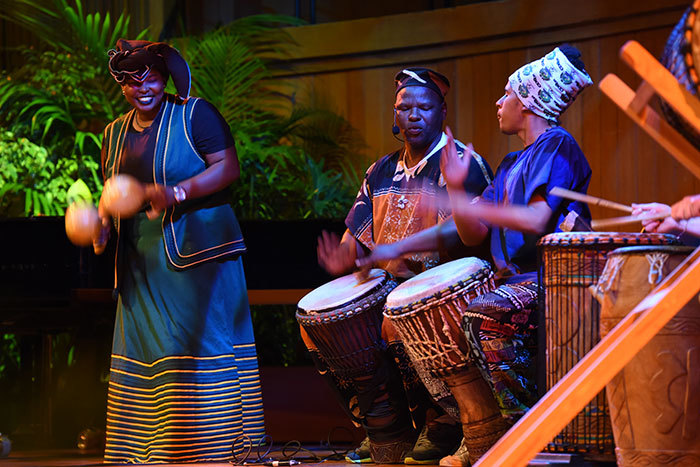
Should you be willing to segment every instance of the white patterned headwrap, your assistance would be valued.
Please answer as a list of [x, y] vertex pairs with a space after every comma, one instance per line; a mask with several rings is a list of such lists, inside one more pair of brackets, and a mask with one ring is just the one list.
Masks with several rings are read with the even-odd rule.
[[558, 121], [559, 116], [564, 112], [582, 90], [593, 83], [589, 75], [584, 71], [577, 69], [558, 47], [540, 59], [525, 65], [514, 72], [508, 79], [511, 87], [525, 107], [537, 115], [550, 121]]

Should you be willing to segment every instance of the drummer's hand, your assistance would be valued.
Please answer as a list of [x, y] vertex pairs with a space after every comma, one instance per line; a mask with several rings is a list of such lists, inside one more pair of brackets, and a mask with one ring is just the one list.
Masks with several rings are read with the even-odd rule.
[[700, 216], [700, 195], [685, 196], [682, 200], [674, 204], [671, 209], [671, 214], [673, 218], [677, 220], [684, 219], [688, 219]]
[[640, 216], [669, 213], [669, 217], [663, 219], [651, 220], [642, 220], [641, 222], [646, 232], [665, 233], [674, 233], [682, 229], [680, 225], [670, 216], [671, 210], [670, 206], [660, 203], [647, 203], [645, 204], [632, 204], [633, 209], [632, 214], [635, 215]]
[[368, 268], [382, 261], [388, 261], [397, 258], [402, 255], [400, 249], [396, 243], [390, 244], [377, 244], [369, 255], [358, 259], [355, 261], [355, 265], [360, 268]]
[[469, 143], [463, 157], [459, 157], [451, 130], [448, 125], [445, 130], [447, 137], [447, 142], [441, 153], [440, 164], [441, 171], [448, 188], [454, 190], [454, 189], [463, 190], [464, 184], [468, 177], [469, 170], [471, 159], [471, 155], [473, 151], [473, 146]]
[[354, 265], [355, 254], [349, 249], [355, 245], [341, 244], [338, 235], [328, 232], [324, 230], [318, 238], [317, 252], [319, 265], [325, 269], [329, 273], [333, 275], [340, 275], [345, 273], [352, 269]]

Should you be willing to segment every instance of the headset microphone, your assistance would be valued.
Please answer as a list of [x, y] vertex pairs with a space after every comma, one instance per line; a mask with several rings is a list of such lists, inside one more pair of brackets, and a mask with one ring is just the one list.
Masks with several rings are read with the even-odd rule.
[[400, 130], [396, 123], [396, 109], [394, 109], [394, 122], [392, 127], [392, 131], [393, 135], [398, 135], [400, 132]]

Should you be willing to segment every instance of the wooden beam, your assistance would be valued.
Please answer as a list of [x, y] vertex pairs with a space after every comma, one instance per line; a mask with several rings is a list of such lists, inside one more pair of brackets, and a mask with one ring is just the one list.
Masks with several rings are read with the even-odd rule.
[[[313, 289], [248, 289], [248, 296], [250, 305], [279, 305], [281, 304], [296, 305], [302, 297]], [[72, 298], [76, 301], [84, 303], [104, 303], [115, 302], [112, 295], [113, 289], [109, 288], [78, 288], [71, 291]]]
[[[624, 83], [620, 78], [613, 74], [608, 74], [599, 84], [601, 91], [620, 107], [631, 119], [641, 127], [656, 141], [695, 176], [700, 179], [700, 152], [684, 137], [653, 110], [648, 104], [640, 108], [639, 102], [648, 101], [648, 86], [642, 86], [641, 91], [643, 95], [642, 99], [636, 101], [636, 93]], [[675, 87], [678, 87], [678, 82], [674, 79]], [[659, 91], [655, 85], [654, 89]]]
[[474, 467], [515, 467], [524, 466], [576, 416], [580, 411], [673, 317], [687, 303], [700, 292], [700, 248], [699, 247], [623, 319], [522, 418], [476, 463]]
[[309, 293], [313, 289], [248, 289], [248, 297], [250, 305], [267, 305], [292, 304], [296, 305], [302, 297]]
[[640, 44], [636, 41], [627, 41], [620, 50], [620, 58], [626, 63], [653, 88], [655, 92], [681, 116], [700, 133], [700, 100], [686, 89], [670, 71], [666, 68]]

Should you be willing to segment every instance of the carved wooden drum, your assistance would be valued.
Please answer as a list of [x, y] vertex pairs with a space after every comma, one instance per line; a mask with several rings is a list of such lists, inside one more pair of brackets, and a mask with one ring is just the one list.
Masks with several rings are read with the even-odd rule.
[[[617, 461], [619, 466], [700, 466], [700, 304], [695, 297], [644, 347], [606, 387], [615, 440]], [[609, 254], [607, 264], [594, 290], [601, 303], [601, 336], [605, 335], [639, 303], [666, 276], [691, 252], [693, 248], [666, 246], [620, 248]]]

